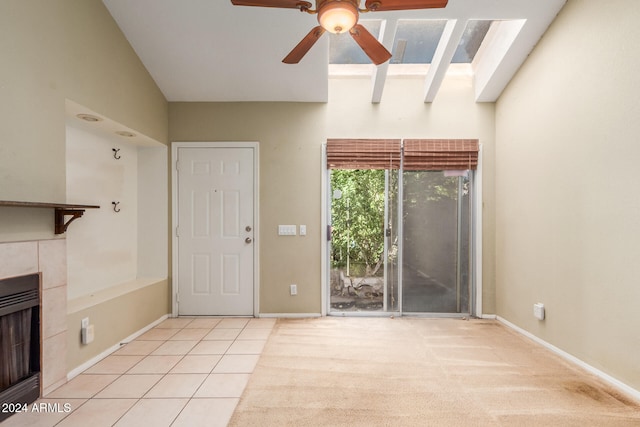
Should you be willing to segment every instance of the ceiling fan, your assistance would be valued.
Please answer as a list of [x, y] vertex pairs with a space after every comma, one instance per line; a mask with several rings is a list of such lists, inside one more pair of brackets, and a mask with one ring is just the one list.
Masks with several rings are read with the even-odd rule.
[[348, 32], [371, 60], [374, 64], [378, 65], [390, 59], [392, 55], [365, 27], [358, 23], [359, 13], [368, 12], [436, 8], [444, 8], [449, 0], [365, 0], [365, 9], [359, 8], [360, 0], [316, 0], [316, 9], [311, 9], [313, 4], [308, 1], [294, 0], [231, 0], [233, 5], [299, 9], [300, 11], [318, 15], [319, 25], [313, 28], [302, 40], [282, 61], [287, 64], [294, 64], [299, 62], [321, 36], [327, 31], [337, 34]]

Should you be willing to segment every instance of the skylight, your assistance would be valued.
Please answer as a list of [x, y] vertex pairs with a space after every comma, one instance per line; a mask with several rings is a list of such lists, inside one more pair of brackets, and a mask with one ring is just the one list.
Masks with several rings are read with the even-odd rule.
[[[434, 55], [448, 21], [444, 20], [398, 20], [391, 57], [389, 64], [431, 64]], [[467, 24], [455, 54], [451, 63], [468, 63], [472, 62], [493, 21], [487, 20], [470, 20]], [[370, 60], [348, 34], [330, 34], [330, 43], [329, 63], [349, 65], [358, 64], [371, 64]], [[376, 38], [380, 38], [381, 20], [361, 20], [360, 23], [368, 29]]]
[[398, 22], [390, 64], [430, 64], [432, 60], [446, 24], [446, 20], [400, 20]]
[[471, 63], [475, 57], [493, 22], [490, 20], [469, 20], [451, 63]]

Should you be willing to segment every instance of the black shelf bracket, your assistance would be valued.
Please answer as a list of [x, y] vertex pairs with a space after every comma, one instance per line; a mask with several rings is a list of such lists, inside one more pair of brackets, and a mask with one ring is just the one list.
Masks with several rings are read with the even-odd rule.
[[[75, 220], [83, 216], [85, 209], [73, 209], [55, 208], [55, 234], [61, 234], [65, 233], [69, 225]], [[69, 220], [65, 222], [65, 216], [72, 216]]]

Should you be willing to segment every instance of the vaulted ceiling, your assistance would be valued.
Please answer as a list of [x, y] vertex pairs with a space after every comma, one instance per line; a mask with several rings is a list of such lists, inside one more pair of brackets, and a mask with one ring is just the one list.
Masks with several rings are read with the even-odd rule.
[[[292, 9], [234, 6], [227, 0], [102, 0], [159, 87], [169, 101], [201, 102], [260, 101], [327, 102], [329, 74], [329, 34], [322, 37], [298, 65], [287, 65], [280, 61], [317, 23], [315, 16]], [[447, 21], [430, 65], [423, 66], [425, 83], [424, 102], [434, 102], [441, 82], [451, 69], [450, 63], [468, 22], [475, 20], [491, 20], [495, 21], [469, 69], [478, 102], [494, 102], [561, 9], [567, 0], [449, 0], [447, 8], [370, 13], [361, 15], [361, 19], [383, 20], [384, 24], [379, 40], [392, 52], [397, 25], [404, 19]], [[384, 84], [393, 72], [394, 65], [389, 65], [389, 61], [379, 66], [367, 65], [372, 83], [371, 102], [384, 102], [383, 95]]]

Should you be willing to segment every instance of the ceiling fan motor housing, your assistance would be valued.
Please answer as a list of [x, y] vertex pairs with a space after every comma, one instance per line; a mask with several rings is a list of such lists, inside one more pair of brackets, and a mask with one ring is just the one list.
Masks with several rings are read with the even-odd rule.
[[337, 34], [349, 31], [358, 22], [359, 12], [359, 0], [318, 0], [317, 4], [318, 22], [327, 31]]

